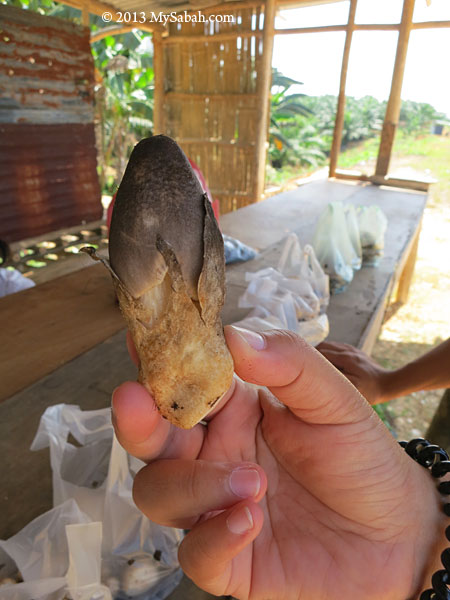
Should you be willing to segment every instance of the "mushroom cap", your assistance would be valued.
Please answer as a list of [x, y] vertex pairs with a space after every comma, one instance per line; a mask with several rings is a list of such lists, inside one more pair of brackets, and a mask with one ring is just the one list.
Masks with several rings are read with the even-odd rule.
[[141, 140], [133, 150], [116, 196], [112, 217], [109, 239], [109, 254], [111, 267], [133, 297], [138, 298], [155, 286], [161, 284], [167, 272], [167, 266], [156, 246], [157, 238], [161, 238], [171, 246], [179, 264], [188, 293], [193, 300], [198, 300], [198, 280], [202, 270], [204, 254], [203, 235], [205, 214], [203, 190], [184, 153], [174, 140], [164, 135], [159, 135]]

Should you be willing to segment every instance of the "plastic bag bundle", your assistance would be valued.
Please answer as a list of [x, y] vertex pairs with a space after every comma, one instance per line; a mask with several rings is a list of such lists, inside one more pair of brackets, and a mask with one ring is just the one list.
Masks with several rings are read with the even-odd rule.
[[313, 246], [318, 259], [325, 272], [329, 275], [331, 292], [336, 293], [344, 290], [353, 279], [353, 266], [358, 264], [358, 257], [352, 244], [348, 231], [346, 218], [343, 204], [339, 202], [335, 202], [329, 204], [319, 218], [313, 241]]
[[[182, 530], [163, 527], [149, 521], [136, 507], [132, 498], [132, 484], [134, 476], [144, 463], [127, 455], [114, 436], [109, 409], [82, 412], [78, 406], [60, 404], [48, 408], [43, 415], [32, 446], [33, 450], [49, 447], [52, 471], [54, 508], [36, 519], [7, 541], [0, 541], [0, 547], [14, 562], [24, 579], [23, 583], [2, 586], [0, 596], [6, 600], [30, 600], [34, 599], [57, 600], [68, 598], [75, 600], [162, 600], [176, 587], [182, 576], [177, 557], [178, 548], [183, 536]], [[77, 446], [69, 441], [69, 434], [75, 438]]]
[[384, 235], [387, 225], [387, 219], [379, 207], [373, 206], [355, 209], [353, 205], [334, 202], [329, 204], [319, 218], [313, 240], [314, 249], [322, 267], [330, 277], [330, 285], [332, 293], [338, 293], [345, 290], [354, 277], [354, 271], [364, 266], [376, 266], [382, 254], [384, 245]]
[[306, 246], [302, 251], [296, 234], [291, 234], [286, 240], [277, 269], [266, 268], [254, 273], [246, 273], [247, 289], [239, 300], [239, 308], [252, 308], [245, 319], [234, 324], [255, 331], [262, 331], [272, 329], [287, 329], [300, 334], [312, 345], [316, 345], [328, 335], [328, 320], [325, 313], [329, 300], [328, 276], [323, 272], [311, 246]]
[[383, 212], [378, 206], [373, 205], [368, 207], [358, 207], [358, 222], [362, 249], [363, 263], [364, 266], [377, 266], [384, 252], [384, 237], [387, 226], [387, 219]]
[[362, 250], [360, 237], [360, 233], [357, 215], [354, 205], [346, 204], [344, 206], [344, 210], [346, 219], [347, 229], [350, 241], [355, 252], [355, 257], [352, 266], [354, 270], [360, 270], [362, 263]]
[[225, 260], [226, 264], [230, 264], [238, 262], [244, 262], [252, 259], [256, 257], [257, 252], [252, 248], [241, 242], [241, 241], [224, 234], [223, 235]]

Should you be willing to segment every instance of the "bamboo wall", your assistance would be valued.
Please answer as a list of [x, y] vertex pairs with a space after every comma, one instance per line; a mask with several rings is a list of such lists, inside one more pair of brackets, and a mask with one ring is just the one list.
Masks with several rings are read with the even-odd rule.
[[[257, 130], [260, 123], [261, 105], [258, 86], [261, 81], [263, 49], [264, 5], [255, 5], [244, 8], [227, 9], [227, 14], [234, 15], [235, 23], [172, 23], [169, 27], [169, 36], [161, 40], [163, 84], [159, 104], [161, 112], [156, 128], [177, 140], [187, 155], [199, 165], [215, 198], [219, 200], [222, 214], [257, 201], [258, 159], [258, 139]], [[202, 14], [209, 15], [205, 9]]]

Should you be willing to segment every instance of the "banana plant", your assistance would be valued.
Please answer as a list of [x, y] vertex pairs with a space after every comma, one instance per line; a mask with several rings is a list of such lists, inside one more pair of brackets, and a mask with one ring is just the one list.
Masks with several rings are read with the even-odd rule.
[[139, 139], [153, 135], [154, 78], [152, 48], [148, 34], [136, 31], [132, 32], [115, 37], [109, 36], [91, 45], [96, 67], [96, 77], [97, 81], [95, 90], [96, 102], [97, 141], [99, 148], [99, 173], [102, 189], [113, 193], [121, 178], [132, 149]]

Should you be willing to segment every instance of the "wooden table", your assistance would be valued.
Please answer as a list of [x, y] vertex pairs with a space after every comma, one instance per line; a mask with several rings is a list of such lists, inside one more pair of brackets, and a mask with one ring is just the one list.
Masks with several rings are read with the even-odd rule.
[[385, 236], [385, 248], [383, 260], [377, 268], [364, 268], [356, 272], [346, 292], [332, 296], [327, 312], [330, 323], [330, 333], [328, 340], [344, 342], [357, 346], [370, 354], [380, 328], [386, 307], [390, 300], [406, 301], [415, 262], [422, 216], [426, 202], [426, 194], [417, 192], [406, 192], [391, 188], [379, 188], [373, 185], [347, 183], [325, 180], [305, 185], [297, 189], [274, 196], [259, 204], [255, 204], [225, 215], [220, 220], [223, 233], [230, 235], [257, 249], [265, 249], [257, 260], [248, 263], [230, 266], [227, 272], [227, 301], [224, 312], [224, 322], [229, 323], [242, 319], [249, 310], [237, 308], [237, 301], [247, 285], [244, 279], [246, 271], [255, 271], [266, 266], [277, 265], [284, 239], [291, 231], [297, 234], [302, 246], [312, 242], [318, 216], [330, 201], [340, 201], [358, 206], [379, 205], [388, 219], [388, 226]]
[[[0, 300], [2, 343], [0, 347], [0, 430], [0, 450], [3, 458], [0, 473], [0, 540], [11, 536], [32, 519], [51, 507], [51, 478], [48, 451], [30, 452], [29, 448], [42, 414], [48, 406], [60, 403], [78, 404], [85, 411], [109, 406], [111, 393], [123, 380], [136, 378], [136, 369], [128, 357], [125, 345], [124, 323], [114, 299], [109, 276], [101, 265], [95, 265]], [[317, 217], [329, 201], [339, 200], [360, 205], [378, 204], [390, 220], [385, 240], [385, 257], [378, 268], [359, 270], [347, 291], [332, 298], [328, 312], [330, 323], [330, 339], [350, 343], [370, 351], [379, 330], [385, 308], [395, 286], [399, 282], [399, 297], [405, 299], [415, 259], [421, 219], [426, 201], [425, 194], [321, 180], [221, 217], [222, 231], [263, 251], [256, 262], [227, 267], [228, 293], [223, 315], [226, 324], [242, 318], [246, 311], [237, 309], [237, 300], [245, 286], [243, 279], [246, 271], [277, 262], [283, 238], [291, 231], [298, 233], [302, 244], [311, 242]], [[200, 599], [196, 589], [187, 585], [170, 596], [172, 600]]]

